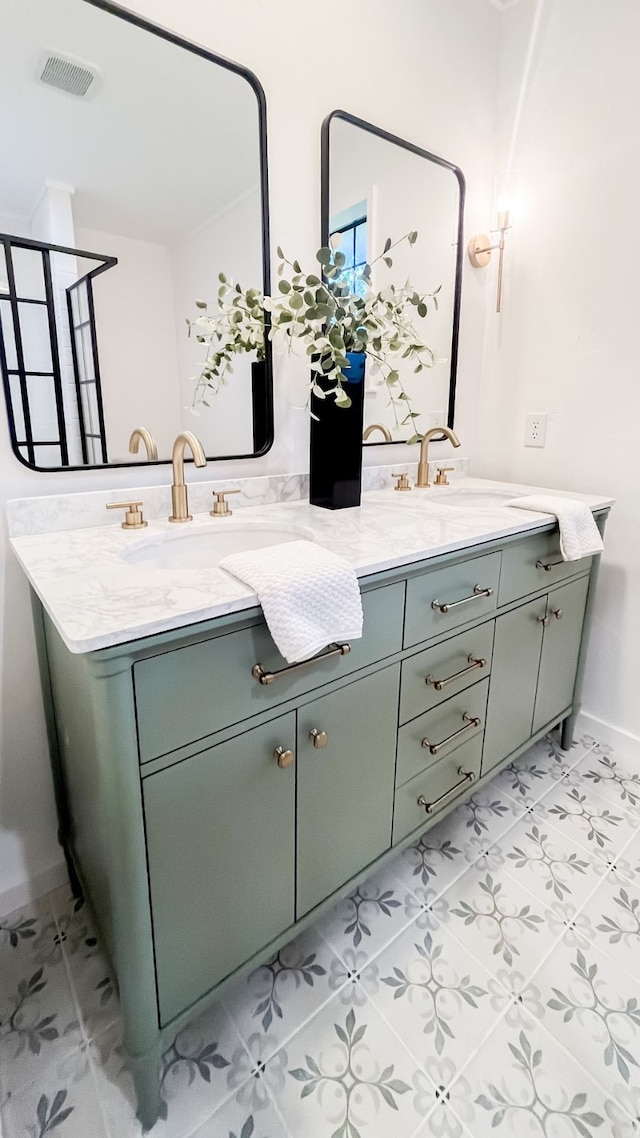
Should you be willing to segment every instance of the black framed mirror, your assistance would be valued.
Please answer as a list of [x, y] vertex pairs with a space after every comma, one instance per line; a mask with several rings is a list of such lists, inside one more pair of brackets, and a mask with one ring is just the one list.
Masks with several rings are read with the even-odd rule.
[[[34, 470], [56, 470], [170, 461], [173, 438], [183, 429], [195, 431], [211, 461], [266, 454], [273, 442], [272, 359], [268, 339], [260, 362], [254, 353], [239, 357], [230, 380], [193, 415], [193, 394], [206, 352], [186, 324], [198, 316], [197, 299], [216, 305], [219, 272], [267, 294], [270, 289], [266, 106], [263, 88], [250, 71], [146, 21], [106, 0], [4, 0], [0, 60], [0, 134], [7, 159], [0, 169], [0, 363], [12, 446], [18, 460]], [[135, 459], [129, 450], [133, 429], [143, 427], [150, 436]]]
[[[409, 397], [408, 405], [417, 417], [407, 417], [406, 403], [399, 405], [382, 379], [365, 372], [364, 419], [365, 445], [403, 442], [438, 425], [454, 426], [461, 294], [465, 181], [462, 171], [455, 164], [344, 111], [335, 110], [323, 121], [321, 141], [321, 217], [322, 245], [338, 240], [346, 259], [344, 273], [376, 260], [372, 268], [372, 285], [377, 290], [387, 282], [402, 286], [408, 278], [419, 293], [437, 292], [437, 302], [422, 323], [421, 333], [436, 357], [434, 367], [415, 375], [413, 361], [400, 366], [403, 386]], [[418, 240], [392, 248], [392, 267], [388, 268], [379, 257], [387, 237], [394, 243], [410, 231], [418, 231]]]

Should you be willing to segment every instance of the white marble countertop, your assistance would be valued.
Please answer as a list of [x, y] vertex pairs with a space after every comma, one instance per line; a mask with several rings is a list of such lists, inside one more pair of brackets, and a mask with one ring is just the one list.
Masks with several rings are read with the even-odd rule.
[[[68, 648], [75, 653], [84, 653], [255, 607], [259, 600], [249, 589], [220, 569], [163, 569], [127, 563], [121, 556], [133, 544], [178, 528], [163, 519], [150, 521], [145, 530], [127, 532], [116, 524], [11, 537], [11, 545], [28, 578]], [[372, 574], [549, 525], [550, 515], [496, 505], [473, 504], [464, 508], [447, 504], [447, 496], [434, 487], [403, 494], [387, 489], [364, 492], [360, 508], [332, 511], [320, 509], [301, 499], [237, 509], [235, 519], [310, 529], [316, 542], [344, 556], [361, 578]], [[529, 493], [556, 493], [583, 501], [594, 511], [614, 505], [610, 498], [467, 478], [452, 482], [451, 490], [501, 491], [514, 497]], [[179, 528], [207, 528], [218, 533], [226, 519], [213, 519], [205, 512]]]

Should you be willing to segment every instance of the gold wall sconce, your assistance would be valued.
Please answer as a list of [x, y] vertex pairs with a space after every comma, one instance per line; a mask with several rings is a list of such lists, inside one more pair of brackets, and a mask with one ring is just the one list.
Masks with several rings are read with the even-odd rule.
[[503, 282], [503, 262], [505, 246], [505, 235], [511, 228], [509, 207], [505, 207], [497, 209], [497, 229], [490, 232], [499, 234], [497, 242], [492, 244], [490, 236], [482, 234], [472, 237], [468, 244], [467, 251], [471, 265], [476, 268], [484, 268], [490, 263], [492, 252], [497, 249], [499, 255], [496, 306], [496, 312], [501, 313], [502, 286]]

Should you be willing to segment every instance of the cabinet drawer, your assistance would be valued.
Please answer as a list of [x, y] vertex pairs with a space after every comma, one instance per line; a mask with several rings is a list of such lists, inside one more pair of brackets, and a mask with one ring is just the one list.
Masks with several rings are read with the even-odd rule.
[[[432, 766], [475, 736], [482, 740], [486, 710], [489, 680], [485, 680], [451, 698], [441, 705], [403, 726], [399, 731], [396, 785], [400, 786], [428, 767]], [[429, 747], [437, 747], [435, 754]]]
[[408, 581], [404, 639], [404, 647], [415, 644], [484, 615], [490, 615], [496, 608], [500, 571], [501, 552], [497, 552], [437, 569]]
[[[431, 818], [465, 792], [479, 775], [483, 738], [479, 735], [462, 746], [396, 790], [393, 835], [394, 845], [418, 828], [427, 826]], [[427, 813], [423, 805], [418, 802], [421, 797], [434, 808]], [[466, 778], [466, 774], [473, 774], [473, 779]]]
[[263, 685], [252, 676], [252, 669], [256, 663], [273, 672], [287, 667], [264, 623], [146, 659], [135, 664], [134, 677], [138, 724], [140, 760], [145, 762], [259, 713], [399, 651], [401, 646], [404, 587], [403, 582], [373, 590], [363, 595], [364, 631], [362, 639], [352, 643], [352, 651], [347, 655], [310, 662], [300, 669], [280, 676], [271, 684]]
[[400, 710], [400, 723], [404, 723], [440, 704], [488, 675], [490, 671], [494, 636], [494, 620], [468, 631], [457, 635], [404, 661], [402, 667]]
[[566, 562], [561, 559], [558, 531], [550, 533], [542, 533], [508, 546], [502, 553], [502, 569], [500, 581], [499, 600], [500, 606], [536, 591], [547, 588], [560, 581], [589, 571], [592, 561], [591, 556], [577, 561]]

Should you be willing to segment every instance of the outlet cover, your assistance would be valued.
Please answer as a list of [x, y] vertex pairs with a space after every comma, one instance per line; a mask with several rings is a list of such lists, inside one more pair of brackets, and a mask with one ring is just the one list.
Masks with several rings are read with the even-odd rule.
[[524, 445], [528, 447], [535, 447], [542, 448], [546, 445], [547, 422], [547, 413], [537, 412], [533, 412], [526, 415], [525, 430], [525, 438]]

